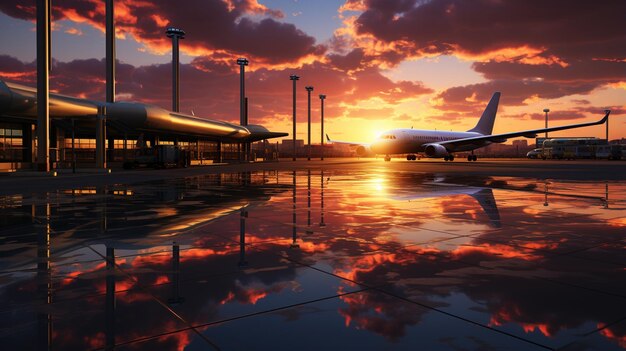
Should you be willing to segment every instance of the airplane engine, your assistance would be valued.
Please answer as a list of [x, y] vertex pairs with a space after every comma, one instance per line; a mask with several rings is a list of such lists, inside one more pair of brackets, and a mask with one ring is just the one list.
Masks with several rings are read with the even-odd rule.
[[373, 153], [369, 146], [360, 145], [355, 149], [356, 153], [359, 157], [363, 157], [372, 155]]
[[437, 144], [430, 144], [425, 147], [425, 154], [429, 157], [438, 158], [442, 158], [449, 155], [449, 153], [445, 147], [441, 145]]

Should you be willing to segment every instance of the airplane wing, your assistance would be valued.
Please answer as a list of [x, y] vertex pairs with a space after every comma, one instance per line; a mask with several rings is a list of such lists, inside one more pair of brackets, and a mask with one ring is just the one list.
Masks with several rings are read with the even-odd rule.
[[499, 143], [504, 142], [508, 139], [522, 136], [528, 138], [535, 138], [540, 133], [550, 132], [571, 129], [603, 124], [607, 121], [611, 110], [606, 110], [606, 115], [601, 120], [594, 122], [590, 122], [578, 124], [567, 125], [556, 127], [545, 128], [514, 132], [498, 134], [480, 136], [433, 143], [434, 144], [438, 144], [443, 146], [450, 151], [454, 151], [461, 146], [473, 144], [479, 145], [483, 142], [487, 141]]
[[343, 141], [331, 140], [327, 133], [326, 136], [326, 138], [329, 143], [338, 144], [348, 145], [352, 147], [365, 146], [365, 147], [369, 146], [369, 143], [363, 143], [349, 142]]

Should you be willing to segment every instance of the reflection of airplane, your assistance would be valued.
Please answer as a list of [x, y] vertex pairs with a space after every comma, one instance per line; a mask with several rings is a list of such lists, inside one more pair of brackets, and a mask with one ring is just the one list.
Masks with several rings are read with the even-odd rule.
[[370, 144], [364, 144], [333, 141], [327, 136], [328, 142], [347, 144], [356, 147], [356, 151], [359, 156], [364, 156], [370, 154], [385, 154], [385, 161], [390, 161], [390, 154], [407, 154], [407, 160], [417, 160], [415, 153], [424, 152], [426, 156], [434, 158], [442, 158], [453, 161], [455, 152], [472, 151], [472, 155], [468, 155], [468, 161], [476, 161], [477, 157], [473, 154], [473, 150], [495, 143], [505, 142], [508, 138], [519, 137], [534, 138], [539, 133], [557, 131], [601, 124], [606, 123], [610, 111], [606, 109], [606, 115], [600, 121], [554, 127], [498, 134], [491, 134], [495, 119], [500, 96], [500, 92], [495, 92], [475, 127], [465, 132], [453, 132], [429, 130], [396, 129], [383, 133], [377, 140]]
[[[467, 179], [450, 177], [442, 177], [431, 174], [398, 174], [392, 178], [393, 186], [386, 187], [385, 191], [390, 199], [400, 201], [413, 201], [423, 199], [430, 199], [441, 198], [459, 195], [468, 195], [475, 199], [480, 205], [483, 211], [488, 217], [493, 227], [499, 228], [501, 224], [500, 216], [492, 189], [494, 182], [490, 177], [480, 177], [471, 179], [471, 184], [467, 184]], [[331, 178], [326, 179], [329, 183]]]
[[391, 198], [395, 200], [412, 201], [416, 200], [459, 195], [468, 195], [475, 199], [480, 205], [485, 213], [491, 221], [492, 226], [499, 228], [501, 226], [500, 217], [496, 202], [491, 188], [466, 185], [446, 182], [446, 178], [437, 178], [432, 181], [428, 181], [401, 188], [410, 190], [392, 195]]

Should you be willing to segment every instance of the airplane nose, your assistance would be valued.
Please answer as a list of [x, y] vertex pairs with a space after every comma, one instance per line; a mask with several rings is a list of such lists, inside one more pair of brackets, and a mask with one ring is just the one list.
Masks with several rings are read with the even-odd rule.
[[374, 142], [376, 143], [372, 143], [370, 146], [371, 151], [375, 153], [376, 154], [380, 154], [384, 153], [381, 146], [382, 146], [380, 142]]

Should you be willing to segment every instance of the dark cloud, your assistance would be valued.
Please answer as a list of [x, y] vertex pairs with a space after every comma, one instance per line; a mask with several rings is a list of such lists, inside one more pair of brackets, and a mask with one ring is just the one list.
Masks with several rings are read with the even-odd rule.
[[[309, 55], [322, 55], [327, 48], [315, 44], [315, 39], [298, 29], [294, 25], [276, 21], [272, 17], [282, 17], [281, 12], [268, 9], [253, 0], [240, 1], [202, 0], [185, 1], [185, 7], [176, 1], [159, 1], [150, 0], [141, 2], [121, 1], [116, 2], [116, 25], [118, 32], [129, 34], [152, 50], [167, 51], [171, 44], [164, 34], [165, 28], [169, 26], [181, 27], [188, 34], [182, 44], [183, 50], [203, 54], [216, 50], [224, 50], [233, 55], [246, 55], [260, 62], [271, 64], [295, 62]], [[70, 19], [76, 21], [84, 21], [97, 28], [104, 30], [104, 2], [100, 1], [59, 0], [53, 3], [53, 20]], [[19, 0], [0, 4], [0, 11], [12, 17], [34, 21], [34, 1]], [[244, 16], [248, 14], [264, 14], [270, 16], [256, 22]]]
[[329, 54], [328, 57], [332, 65], [337, 68], [346, 71], [352, 71], [357, 69], [361, 67], [362, 62], [365, 56], [364, 50], [361, 48], [356, 48], [345, 55], [335, 54]]
[[0, 79], [5, 79], [18, 81], [25, 82], [34, 82], [36, 66], [34, 62], [32, 63], [25, 63], [11, 56], [5, 55], [0, 55]]
[[517, 61], [501, 62], [490, 61], [488, 62], [477, 62], [472, 65], [473, 69], [478, 72], [483, 74], [486, 79], [516, 79], [539, 78], [553, 82], [560, 82], [568, 84], [574, 82], [592, 82], [598, 85], [622, 81], [626, 81], [626, 62], [617, 62], [598, 60], [586, 60], [584, 61], [574, 61], [565, 67], [557, 64], [525, 64]]
[[375, 68], [369, 68], [355, 73], [354, 77], [358, 82], [355, 86], [355, 90], [354, 95], [360, 98], [370, 96], [377, 96], [388, 102], [396, 103], [403, 99], [412, 98], [419, 95], [433, 93], [432, 89], [426, 87], [420, 83], [406, 81], [394, 82], [381, 74], [379, 69]]
[[556, 82], [547, 82], [540, 80], [532, 80], [493, 80], [489, 82], [450, 88], [439, 94], [438, 97], [442, 99], [442, 104], [440, 108], [445, 110], [462, 111], [473, 110], [478, 106], [484, 108], [494, 92], [498, 91], [502, 92], [500, 103], [503, 105], [516, 105], [514, 106], [526, 105], [525, 101], [530, 97], [534, 97], [546, 99], [552, 99], [575, 94], [588, 94], [597, 87], [597, 84], [588, 82], [578, 82], [567, 85]]
[[[605, 109], [610, 109], [613, 115], [621, 115], [625, 113], [626, 109], [614, 106], [610, 107], [597, 107], [586, 107], [582, 108], [578, 107], [573, 109], [559, 110], [551, 110], [549, 114], [549, 120], [569, 120], [589, 118], [589, 115], [594, 115], [597, 119], [603, 114]], [[545, 118], [545, 113], [537, 113], [527, 114], [519, 116], [510, 116], [516, 118], [527, 117], [533, 120], [539, 120], [543, 121]]]
[[383, 41], [407, 41], [412, 43], [418, 51], [437, 49], [440, 54], [458, 50], [474, 54], [480, 54], [500, 49], [527, 45], [550, 48], [549, 52], [558, 56], [599, 57], [611, 57], [622, 58], [626, 56], [623, 15], [626, 11], [626, 5], [623, 1], [577, 2], [562, 0], [546, 2], [521, 0], [501, 1], [481, 0], [477, 1], [439, 0], [426, 1], [412, 0], [370, 0], [366, 2], [367, 9], [359, 17], [356, 23], [358, 32], [362, 34], [370, 34]]
[[493, 90], [502, 90], [504, 104], [521, 105], [528, 97], [556, 98], [573, 94], [586, 94], [597, 88], [613, 83], [626, 81], [626, 26], [622, 16], [626, 11], [626, 3], [622, 1], [578, 2], [574, 3], [565, 0], [546, 2], [520, 0], [504, 1], [481, 0], [472, 2], [453, 0], [369, 0], [364, 2], [365, 9], [355, 22], [357, 33], [366, 36], [372, 36], [380, 43], [391, 44], [376, 57], [392, 65], [403, 57], [438, 54], [462, 55], [478, 59], [472, 68], [491, 81], [485, 84], [450, 88], [441, 95], [449, 104], [445, 104], [444, 109], [464, 110], [471, 108], [465, 100], [476, 94], [478, 98], [486, 101]]

